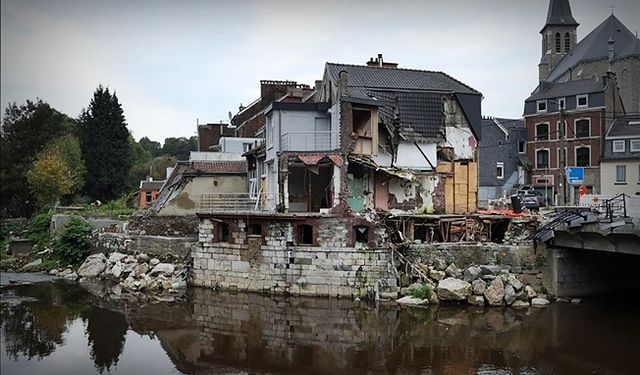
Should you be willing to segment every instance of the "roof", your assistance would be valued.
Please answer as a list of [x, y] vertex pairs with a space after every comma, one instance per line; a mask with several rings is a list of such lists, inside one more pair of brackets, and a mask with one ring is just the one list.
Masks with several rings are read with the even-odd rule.
[[380, 108], [380, 115], [384, 123], [391, 125], [396, 115], [400, 122], [402, 135], [411, 140], [427, 140], [436, 139], [444, 126], [444, 108], [442, 95], [433, 93], [421, 92], [372, 92], [371, 93], [374, 97], [382, 99], [389, 104]]
[[613, 137], [623, 137], [636, 136], [640, 137], [640, 116], [630, 116], [616, 119], [612, 124], [607, 134], [606, 138]]
[[549, 82], [556, 80], [571, 68], [575, 67], [579, 62], [608, 58], [608, 42], [611, 38], [615, 43], [615, 58], [621, 58], [631, 56], [640, 56], [640, 47], [638, 39], [621, 21], [612, 14], [583, 39], [567, 54], [562, 59], [546, 79]]
[[480, 92], [442, 72], [410, 69], [389, 68], [373, 67], [361, 65], [338, 64], [334, 63], [326, 63], [326, 70], [332, 81], [337, 82], [340, 71], [346, 71], [348, 74], [348, 87], [356, 87], [381, 89], [404, 90], [441, 91], [441, 92], [462, 93], [480, 94]]
[[148, 191], [152, 191], [159, 190], [161, 189], [165, 182], [164, 180], [160, 181], [149, 181], [145, 180], [140, 182], [140, 190]]
[[193, 174], [243, 174], [247, 172], [247, 166], [246, 161], [189, 161], [182, 173]]
[[545, 99], [553, 99], [576, 95], [600, 92], [604, 91], [606, 84], [603, 80], [598, 81], [590, 79], [579, 80], [555, 83], [544, 82], [539, 87], [540, 89], [524, 101], [531, 101]]
[[577, 26], [579, 25], [575, 19], [573, 18], [569, 2], [568, 0], [551, 0], [549, 5], [546, 23], [542, 30], [548, 26]]

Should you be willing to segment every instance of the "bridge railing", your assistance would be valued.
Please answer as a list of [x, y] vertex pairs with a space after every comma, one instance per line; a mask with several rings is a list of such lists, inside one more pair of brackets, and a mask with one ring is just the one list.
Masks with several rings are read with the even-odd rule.
[[260, 194], [256, 197], [252, 197], [249, 193], [211, 193], [209, 194], [201, 194], [198, 199], [197, 204], [196, 211], [201, 214], [212, 214], [226, 212], [262, 212], [272, 210], [273, 204], [273, 197], [266, 194]]
[[612, 221], [617, 218], [622, 218], [627, 217], [626, 194], [622, 193], [609, 199], [604, 200], [601, 204], [593, 209], [598, 215], [598, 216]]

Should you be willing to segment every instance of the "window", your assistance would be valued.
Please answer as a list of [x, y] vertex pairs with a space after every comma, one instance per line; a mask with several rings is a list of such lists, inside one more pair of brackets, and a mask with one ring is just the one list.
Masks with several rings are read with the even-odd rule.
[[251, 150], [253, 145], [252, 143], [243, 143], [243, 153], [245, 153]]
[[537, 101], [537, 112], [546, 112], [547, 110], [547, 101], [545, 100], [540, 100], [542, 101]]
[[577, 120], [575, 123], [575, 134], [576, 138], [586, 138], [590, 137], [590, 121], [587, 119], [580, 119], [582, 120]]
[[633, 152], [640, 152], [640, 139], [632, 139], [634, 140], [630, 140], [630, 151]]
[[564, 40], [565, 45], [563, 46], [565, 47], [564, 49], [565, 53], [567, 53], [569, 52], [571, 47], [570, 45], [571, 41], [570, 35], [567, 31], [567, 33], [565, 33]]
[[544, 149], [542, 150], [537, 150], [536, 153], [536, 168], [540, 169], [545, 168], [549, 168], [549, 150]]
[[502, 162], [497, 162], [496, 175], [498, 179], [503, 179], [504, 177], [504, 163]]
[[577, 98], [577, 107], [587, 107], [588, 105], [588, 95], [578, 95]]
[[613, 151], [614, 153], [618, 153], [625, 152], [625, 141], [623, 140], [614, 140], [613, 143]]
[[560, 53], [561, 51], [561, 35], [559, 32], [555, 34], [555, 51], [556, 53]]
[[146, 192], [145, 195], [146, 203], [151, 203], [152, 201], [152, 192]]
[[354, 230], [354, 234], [355, 242], [358, 243], [367, 243], [369, 240], [369, 228], [366, 226], [362, 225], [358, 225], [353, 228]]
[[266, 130], [267, 146], [272, 146], [273, 144], [273, 127], [272, 118], [270, 115], [267, 119]]
[[518, 141], [518, 152], [521, 153], [525, 153], [526, 151], [526, 141], [520, 140], [522, 141]]
[[301, 244], [313, 244], [313, 227], [307, 224], [303, 224], [298, 226], [298, 243]]
[[557, 101], [558, 109], [566, 109], [566, 99], [564, 98], [558, 98]]
[[229, 236], [229, 227], [227, 223], [221, 222], [218, 225], [218, 240], [221, 242], [228, 242]]
[[536, 140], [540, 141], [543, 140], [549, 140], [549, 124], [547, 123], [536, 124]]
[[626, 165], [617, 165], [616, 168], [616, 184], [625, 184], [626, 182]]
[[575, 151], [576, 155], [575, 157], [576, 165], [577, 166], [587, 167], [590, 166], [590, 148], [588, 147], [577, 147]]
[[249, 235], [262, 235], [262, 225], [260, 224], [249, 224], [247, 229], [249, 229], [247, 231]]

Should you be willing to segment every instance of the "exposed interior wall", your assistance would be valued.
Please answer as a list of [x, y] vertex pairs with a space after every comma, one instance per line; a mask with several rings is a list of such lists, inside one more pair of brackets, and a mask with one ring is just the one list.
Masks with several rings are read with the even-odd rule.
[[219, 176], [193, 177], [184, 186], [175, 196], [168, 200], [158, 212], [159, 216], [172, 216], [195, 215], [197, 203], [200, 195], [211, 193], [232, 193], [245, 192], [247, 188], [247, 179], [245, 175], [240, 176], [232, 175], [221, 175]]
[[438, 163], [437, 171], [445, 175], [445, 213], [453, 213], [460, 214], [469, 212], [473, 212], [477, 210], [478, 184], [478, 163], [474, 161], [456, 161], [452, 162], [442, 161]]

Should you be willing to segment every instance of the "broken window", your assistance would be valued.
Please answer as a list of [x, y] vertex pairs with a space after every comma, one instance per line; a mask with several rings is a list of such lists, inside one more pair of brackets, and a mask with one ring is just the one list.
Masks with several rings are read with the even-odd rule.
[[362, 225], [356, 225], [358, 226], [354, 226], [354, 234], [355, 242], [358, 243], [368, 243], [369, 239], [369, 227]]
[[588, 147], [579, 147], [577, 148], [576, 149], [576, 166], [588, 167], [590, 164], [590, 148]]
[[248, 228], [248, 235], [262, 235], [262, 225], [260, 224], [249, 224], [247, 230]]
[[310, 225], [306, 224], [302, 224], [298, 226], [298, 244], [313, 244], [313, 227]]
[[548, 140], [549, 138], [549, 124], [546, 123], [536, 124], [536, 140], [540, 141], [541, 140]]
[[219, 223], [218, 224], [218, 238], [219, 242], [228, 242], [229, 236], [229, 227], [227, 223], [221, 222]]
[[353, 132], [357, 137], [356, 145], [354, 151], [355, 153], [364, 154], [373, 154], [373, 137], [372, 116], [372, 112], [370, 109], [358, 108], [353, 108], [352, 115]]

